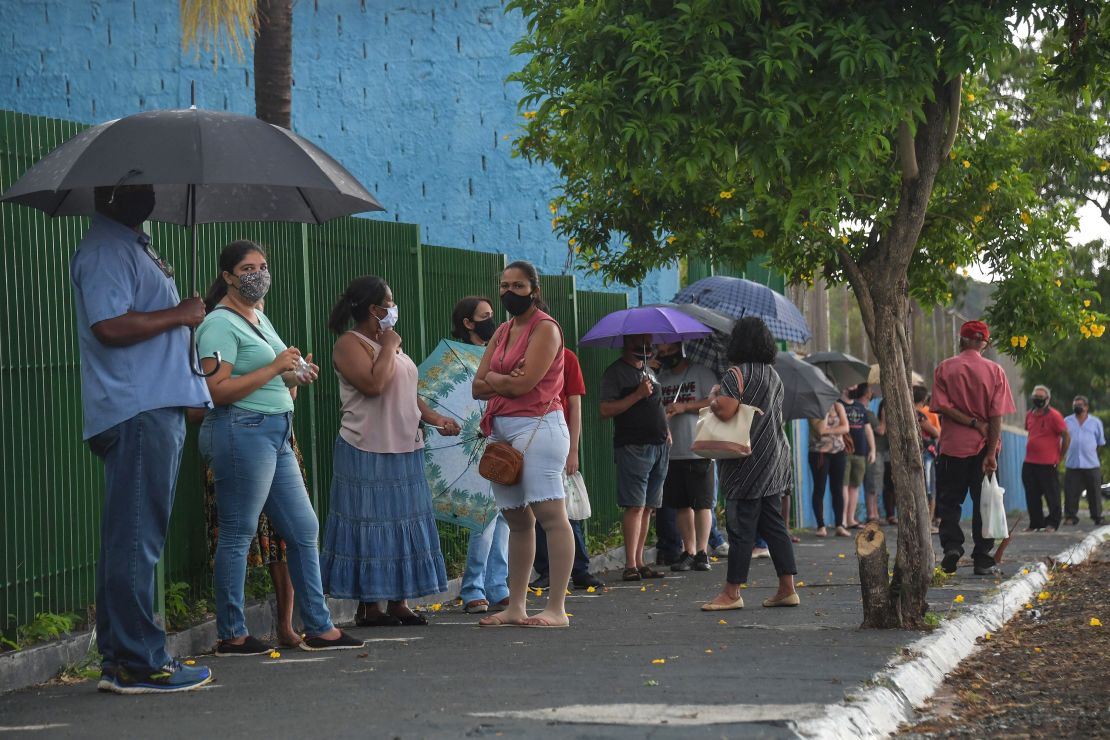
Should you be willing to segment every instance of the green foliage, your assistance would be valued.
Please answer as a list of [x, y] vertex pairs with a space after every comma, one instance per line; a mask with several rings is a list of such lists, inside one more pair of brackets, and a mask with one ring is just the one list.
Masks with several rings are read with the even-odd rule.
[[[960, 268], [979, 263], [999, 280], [989, 318], [1005, 350], [1030, 363], [1044, 357], [1036, 338], [1046, 333], [1076, 335], [1090, 316], [1099, 325], [1106, 317], [1080, 308], [1092, 285], [1065, 273], [1067, 234], [1074, 224], [1074, 193], [1051, 187], [1050, 175], [1083, 152], [1086, 164], [1096, 156], [1083, 116], [1060, 116], [1044, 128], [1042, 110], [1025, 103], [1021, 94], [996, 84], [1018, 52], [1012, 40], [1016, 28], [1030, 20], [1043, 30], [1071, 27], [1068, 15], [1086, 11], [1098, 29], [1109, 14], [1101, 5], [1058, 2], [967, 3], [958, 0], [891, 3], [880, 0], [845, 3], [820, 0], [658, 3], [651, 0], [516, 0], [509, 4], [529, 20], [529, 34], [514, 50], [530, 58], [513, 78], [524, 85], [525, 122], [515, 145], [518, 155], [556, 166], [564, 188], [551, 204], [554, 230], [566, 238], [581, 265], [615, 281], [636, 282], [648, 270], [690, 256], [745, 261], [761, 253], [792, 282], [809, 283], [819, 273], [834, 283], [845, 280], [847, 265], [883, 264], [893, 249], [910, 245], [913, 255], [907, 274], [888, 276], [925, 305], [948, 302]], [[951, 156], [940, 164], [919, 236], [915, 231], [896, 143], [900, 124], [915, 130], [926, 121], [929, 108], [954, 89], [962, 104], [961, 123]], [[1097, 69], [1107, 37], [1093, 32], [1051, 59], [1030, 55], [1039, 82], [1068, 62], [1070, 83], [1102, 83]], [[1085, 67], [1076, 62], [1079, 52], [1090, 53]]]
[[603, 553], [615, 548], [623, 546], [623, 535], [620, 522], [614, 522], [606, 532], [594, 532], [594, 527], [588, 526], [585, 532], [585, 536], [588, 553], [592, 555]]
[[167, 629], [171, 631], [179, 631], [202, 621], [206, 618], [209, 612], [209, 599], [204, 597], [197, 599], [193, 598], [192, 590], [189, 584], [185, 582], [173, 582], [166, 587], [164, 617]]
[[244, 592], [247, 599], [252, 600], [261, 600], [267, 598], [273, 591], [273, 584], [269, 572], [268, 567], [264, 566], [248, 567]]
[[[67, 633], [71, 632], [80, 621], [80, 617], [73, 613], [38, 612], [32, 621], [17, 628], [17, 635], [15, 643], [21, 648], [37, 643], [56, 639]], [[11, 645], [10, 640], [5, 643]]]
[[939, 627], [942, 621], [942, 617], [934, 611], [927, 611], [924, 617], [924, 622], [926, 626], [932, 629]]

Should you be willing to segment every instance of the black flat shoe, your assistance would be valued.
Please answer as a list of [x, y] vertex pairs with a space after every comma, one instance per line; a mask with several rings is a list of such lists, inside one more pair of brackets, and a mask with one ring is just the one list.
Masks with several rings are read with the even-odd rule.
[[573, 586], [577, 589], [586, 589], [591, 587], [598, 588], [602, 588], [606, 584], [594, 575], [588, 573], [573, 579]]
[[402, 625], [402, 620], [392, 615], [383, 613], [378, 613], [371, 615], [366, 615], [356, 618], [356, 626], [361, 627], [390, 627]]
[[254, 656], [267, 654], [274, 650], [272, 646], [259, 640], [253, 636], [248, 635], [243, 643], [237, 644], [223, 640], [218, 641], [215, 652], [216, 657], [247, 656]]
[[410, 614], [400, 616], [388, 615], [395, 619], [396, 619], [401, 626], [424, 626], [428, 625], [428, 620], [422, 615], [414, 612]]

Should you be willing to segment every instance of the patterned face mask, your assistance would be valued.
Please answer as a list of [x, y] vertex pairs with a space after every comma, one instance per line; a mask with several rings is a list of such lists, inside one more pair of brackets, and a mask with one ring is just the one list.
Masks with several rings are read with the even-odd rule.
[[251, 304], [256, 303], [264, 298], [271, 286], [271, 277], [269, 271], [261, 270], [244, 273], [238, 276], [238, 291], [243, 300]]

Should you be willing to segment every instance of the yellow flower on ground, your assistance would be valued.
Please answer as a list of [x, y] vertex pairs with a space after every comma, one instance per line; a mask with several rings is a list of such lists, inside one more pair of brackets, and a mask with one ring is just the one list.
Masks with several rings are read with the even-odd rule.
[[1023, 568], [1022, 570], [1022, 574], [1024, 575], [1028, 575], [1029, 571], [1029, 569], [1027, 568]]
[[844, 553], [839, 553], [838, 556], [838, 558], [843, 559], [846, 557]]
[[1102, 625], [1101, 621], [1098, 618], [1092, 617], [1089, 624], [1093, 627], [1101, 627]]
[[1043, 591], [1038, 594], [1038, 601], [1047, 601], [1050, 597], [1050, 593], [1046, 591]]
[[523, 111], [523, 117], [528, 120], [534, 119], [537, 115], [536, 111]]
[[760, 239], [764, 238], [766, 234], [764, 230], [756, 228], [752, 232], [753, 236]]
[[993, 192], [997, 190], [1000, 186], [997, 181], [992, 181], [987, 187], [987, 192]]
[[735, 191], [734, 187], [733, 189], [726, 190], [719, 192], [719, 197], [722, 199], [731, 199]]
[[1028, 212], [1022, 211], [1020, 214], [1020, 218], [1022, 222], [1026, 225], [1030, 225], [1033, 220]]
[[721, 625], [725, 625], [727, 624], [727, 620], [723, 619], [719, 619], [718, 624]]
[[1034, 652], [1038, 653], [1042, 652], [1042, 649], [1039, 647], [1034, 647]]
[[433, 612], [437, 612], [441, 610], [442, 608], [442, 603], [433, 603], [430, 607], [430, 608]]
[[183, 661], [187, 665], [195, 665], [197, 661], [190, 659]]
[[969, 160], [963, 159], [962, 164], [965, 169], [971, 167], [971, 164]]
[[984, 640], [986, 641], [990, 641], [992, 637], [991, 633], [990, 632], [986, 632], [984, 636]]
[[704, 652], [707, 654], [712, 654], [714, 650], [710, 649], [706, 649]]
[[1024, 608], [1027, 609], [1031, 609], [1033, 608], [1033, 604], [1028, 602], [1024, 604]]
[[970, 103], [975, 101], [976, 97], [974, 94], [970, 93], [969, 92], [966, 96], [966, 100]]
[[646, 592], [646, 586], [642, 586], [640, 590], [640, 592]]
[[280, 652], [276, 651], [270, 651], [269, 656], [270, 658], [275, 659], [280, 658], [281, 656]]
[[652, 660], [652, 664], [657, 665], [665, 664], [666, 660], [662, 658], [658, 658], [660, 659], [654, 659]]
[[799, 581], [796, 583], [796, 587], [804, 587], [805, 585], [804, 581]]
[[961, 593], [954, 598], [954, 602], [957, 603], [963, 603], [965, 600], [965, 598]]
[[588, 586], [586, 590], [587, 593], [595, 593], [596, 591], [596, 587], [592, 586]]
[[566, 613], [566, 616], [569, 618], [574, 616], [574, 614], [570, 613]]

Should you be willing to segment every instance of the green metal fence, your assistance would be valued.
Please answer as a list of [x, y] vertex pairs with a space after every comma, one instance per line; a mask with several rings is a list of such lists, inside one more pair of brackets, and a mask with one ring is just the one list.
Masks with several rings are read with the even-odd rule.
[[[3, 315], [0, 324], [0, 472], [0, 633], [9, 636], [38, 612], [80, 612], [92, 602], [103, 482], [103, 469], [81, 441], [82, 424], [79, 365], [68, 263], [89, 222], [83, 218], [49, 219], [39, 211], [0, 204], [0, 249]], [[274, 281], [264, 309], [285, 341], [313, 354], [321, 369], [320, 381], [300, 392], [294, 428], [305, 460], [310, 493], [322, 522], [327, 516], [333, 445], [339, 422], [338, 384], [330, 362], [334, 337], [326, 326], [331, 307], [352, 278], [367, 274], [377, 274], [389, 281], [401, 313], [399, 327], [406, 351], [419, 363], [450, 331], [450, 309], [462, 295], [483, 294], [496, 300], [497, 280], [506, 260], [504, 255], [420, 244], [418, 226], [350, 217], [321, 226], [249, 223], [198, 226], [200, 292], [216, 277], [219, 249], [234, 239], [250, 239], [265, 245]], [[165, 581], [203, 587], [210, 579], [201, 461], [196, 448], [196, 428], [189, 429], [163, 563]], [[84, 127], [75, 123], [0, 111], [0, 190], [6, 189], [34, 162]], [[596, 399], [588, 393], [584, 407], [582, 467], [595, 504], [590, 527], [608, 529], [617, 519], [610, 423], [599, 418]], [[576, 291], [573, 276], [544, 276], [541, 283], [551, 310], [564, 327], [568, 347], [577, 348], [578, 335], [607, 313], [627, 306], [626, 295]], [[177, 271], [178, 288], [186, 295], [189, 269], [188, 232], [172, 225], [151, 224], [152, 239]], [[604, 367], [617, 355], [611, 351], [588, 349], [580, 353], [588, 389], [597, 389]], [[453, 525], [439, 525], [447, 562], [460, 563], [465, 557], [468, 533]]]

